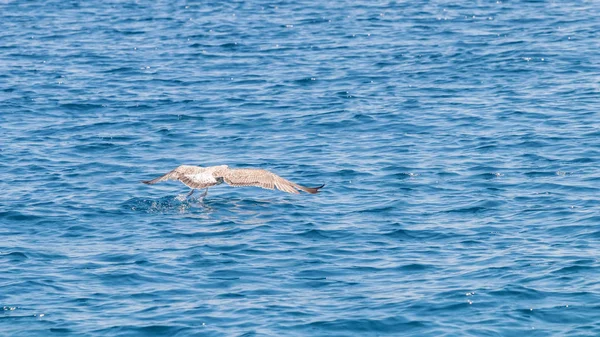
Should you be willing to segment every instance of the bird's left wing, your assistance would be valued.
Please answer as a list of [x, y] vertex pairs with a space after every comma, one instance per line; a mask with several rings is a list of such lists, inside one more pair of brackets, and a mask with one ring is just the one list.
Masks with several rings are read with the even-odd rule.
[[141, 181], [146, 184], [155, 184], [167, 180], [179, 180], [187, 186], [193, 189], [196, 188], [203, 188], [216, 185], [218, 182], [213, 175], [206, 171], [206, 169], [201, 167], [186, 165], [182, 165], [164, 175], [149, 181]]
[[223, 178], [223, 181], [230, 185], [235, 187], [242, 186], [254, 186], [269, 189], [277, 189], [288, 193], [297, 194], [299, 189], [313, 194], [317, 192], [322, 186], [315, 188], [310, 188], [299, 185], [289, 181], [269, 171], [261, 169], [226, 169], [218, 172], [219, 177]]

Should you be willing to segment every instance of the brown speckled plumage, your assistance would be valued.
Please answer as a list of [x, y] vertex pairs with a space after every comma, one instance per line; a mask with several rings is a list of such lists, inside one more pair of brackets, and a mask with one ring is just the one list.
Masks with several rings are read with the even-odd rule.
[[299, 185], [266, 170], [260, 169], [243, 168], [239, 169], [231, 169], [226, 165], [206, 167], [182, 165], [160, 177], [147, 181], [141, 181], [146, 184], [153, 184], [167, 180], [178, 180], [193, 189], [200, 188], [206, 188], [220, 184], [224, 182], [231, 186], [237, 187], [242, 186], [255, 186], [267, 189], [277, 189], [289, 193], [298, 194], [299, 190], [314, 194], [325, 185], [312, 188]]

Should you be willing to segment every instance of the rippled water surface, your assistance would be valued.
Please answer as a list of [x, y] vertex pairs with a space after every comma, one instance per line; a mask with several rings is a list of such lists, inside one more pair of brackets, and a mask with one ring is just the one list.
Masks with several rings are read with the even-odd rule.
[[[600, 7], [596, 1], [238, 1], [225, 4], [201, 1], [0, 1], [0, 336], [82, 335], [87, 336], [596, 336], [600, 335], [600, 118]], [[140, 184], [183, 164], [260, 167], [307, 186], [327, 185], [319, 195], [295, 195], [253, 188], [213, 187], [204, 200], [183, 198], [189, 189], [175, 181], [152, 186]]]

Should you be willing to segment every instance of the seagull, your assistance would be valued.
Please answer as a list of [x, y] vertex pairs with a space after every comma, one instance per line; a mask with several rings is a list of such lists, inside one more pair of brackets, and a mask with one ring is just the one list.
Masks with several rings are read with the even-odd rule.
[[186, 197], [190, 196], [194, 193], [195, 189], [207, 189], [200, 197], [206, 197], [209, 187], [221, 184], [224, 182], [233, 187], [250, 186], [255, 186], [267, 189], [277, 189], [288, 193], [297, 194], [302, 191], [312, 194], [316, 194], [324, 185], [312, 188], [299, 185], [283, 178], [269, 171], [263, 169], [247, 168], [232, 169], [225, 165], [205, 167], [186, 165], [181, 165], [173, 170], [155, 179], [141, 182], [150, 185], [169, 180], [178, 180], [187, 186], [191, 188], [191, 190]]

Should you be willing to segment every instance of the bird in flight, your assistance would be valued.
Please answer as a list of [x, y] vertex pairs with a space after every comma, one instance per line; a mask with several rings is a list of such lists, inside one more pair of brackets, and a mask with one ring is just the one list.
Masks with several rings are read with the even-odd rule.
[[324, 185], [316, 187], [305, 187], [287, 180], [273, 173], [263, 169], [246, 168], [234, 169], [230, 168], [226, 165], [205, 167], [186, 165], [181, 165], [173, 170], [155, 179], [141, 182], [149, 185], [168, 180], [178, 180], [192, 189], [187, 195], [187, 197], [191, 196], [196, 189], [207, 189], [200, 197], [205, 197], [209, 187], [221, 184], [224, 182], [233, 187], [248, 186], [255, 186], [267, 189], [277, 189], [288, 193], [297, 194], [302, 191], [312, 194], [316, 194]]

